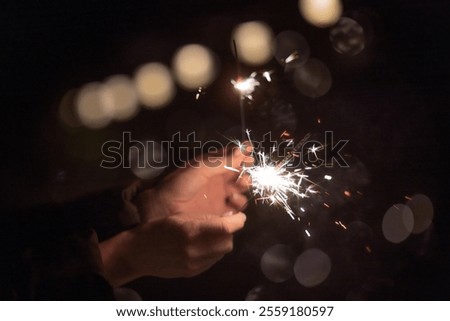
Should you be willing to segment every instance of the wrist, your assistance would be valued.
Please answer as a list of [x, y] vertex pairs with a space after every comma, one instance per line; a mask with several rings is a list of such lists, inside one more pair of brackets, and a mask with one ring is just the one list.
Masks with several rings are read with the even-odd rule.
[[132, 246], [132, 234], [128, 231], [124, 231], [112, 238], [100, 243], [99, 247], [104, 270], [104, 276], [113, 287], [118, 287], [140, 277], [139, 271], [134, 266], [128, 255]]
[[154, 188], [146, 190], [137, 195], [134, 200], [134, 204], [139, 214], [140, 219], [141, 223], [169, 216], [170, 211], [165, 205], [163, 193], [161, 189], [155, 186]]

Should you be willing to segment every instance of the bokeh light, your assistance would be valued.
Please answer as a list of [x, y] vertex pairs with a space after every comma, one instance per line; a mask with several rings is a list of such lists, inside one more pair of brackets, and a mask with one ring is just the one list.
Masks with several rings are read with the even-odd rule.
[[415, 194], [406, 204], [411, 210], [413, 214], [414, 218], [414, 225], [412, 233], [419, 234], [425, 231], [429, 228], [431, 224], [433, 219], [434, 213], [433, 205], [430, 199], [426, 195], [420, 194]]
[[277, 35], [273, 43], [273, 54], [277, 61], [283, 65], [284, 65], [287, 71], [293, 68], [300, 67], [306, 63], [310, 56], [310, 48], [308, 43], [304, 37], [297, 32], [288, 30], [282, 32]]
[[300, 0], [298, 1], [300, 12], [306, 21], [313, 25], [317, 27], [323, 28], [331, 26], [335, 24], [339, 19], [342, 13], [343, 8], [340, 0]]
[[295, 86], [300, 92], [306, 96], [313, 98], [320, 97], [324, 95], [330, 90], [332, 83], [332, 78], [331, 73], [328, 68], [324, 63], [317, 59], [311, 58], [302, 66], [296, 69], [294, 75], [294, 82]]
[[[272, 51], [273, 33], [270, 27], [265, 23], [257, 21], [243, 23], [237, 26], [232, 33], [232, 39], [236, 44], [239, 60], [250, 65], [261, 65], [266, 63], [272, 58]], [[234, 48], [232, 45], [232, 49], [234, 52]]]
[[175, 95], [176, 89], [170, 70], [164, 65], [160, 63], [149, 63], [138, 68], [134, 78], [135, 85], [140, 102], [146, 107], [150, 109], [159, 109], [166, 106], [171, 102]]
[[157, 142], [153, 141], [149, 141], [145, 142], [138, 142], [134, 145], [130, 147], [129, 152], [129, 158], [131, 170], [138, 178], [145, 179], [150, 179], [154, 178], [158, 176], [163, 173], [166, 167], [164, 162], [167, 158], [166, 152], [163, 146]]
[[77, 90], [71, 89], [65, 93], [60, 102], [58, 112], [60, 120], [68, 127], [76, 128], [82, 125], [78, 117], [75, 104], [77, 95]]
[[293, 268], [296, 256], [292, 249], [284, 244], [278, 244], [273, 246], [266, 250], [261, 259], [261, 271], [267, 278], [273, 282], [278, 283], [283, 282], [287, 280], [293, 276]]
[[342, 17], [334, 27], [330, 31], [330, 40], [335, 50], [339, 53], [348, 55], [353, 56], [359, 53], [364, 50], [365, 46], [365, 40], [364, 31], [361, 25], [356, 21], [350, 18], [346, 17]]
[[363, 249], [367, 251], [367, 247], [371, 248], [370, 247], [374, 241], [373, 240], [374, 235], [371, 227], [367, 224], [361, 221], [351, 221], [347, 226], [347, 238], [351, 246], [359, 249]]
[[331, 269], [331, 261], [328, 255], [319, 249], [314, 248], [305, 251], [299, 256], [295, 262], [294, 269], [294, 273], [297, 280], [300, 284], [306, 287], [312, 287], [316, 286], [325, 281], [330, 273]]
[[382, 231], [385, 238], [390, 242], [394, 243], [398, 243], [402, 242], [409, 237], [413, 230], [414, 222], [414, 218], [413, 213], [409, 207], [405, 205], [401, 204], [395, 204], [387, 210], [383, 218], [382, 225]]
[[105, 104], [105, 101], [103, 97], [104, 86], [100, 83], [96, 82], [92, 82], [83, 86], [78, 93], [76, 101], [76, 110], [79, 119], [83, 125], [89, 128], [96, 129], [104, 127], [109, 124], [112, 119], [113, 119], [114, 111], [109, 104]]
[[257, 286], [256, 286], [249, 291], [246, 296], [245, 301], [254, 301], [267, 300], [269, 295], [270, 298], [270, 290], [264, 285], [259, 285]]
[[211, 51], [207, 48], [201, 45], [195, 44], [190, 44], [181, 48], [175, 53], [172, 64], [175, 77], [179, 84], [186, 89], [191, 90], [196, 90], [200, 87], [208, 87], [215, 78], [217, 74], [217, 66], [215, 58]]
[[124, 75], [114, 75], [105, 80], [102, 95], [103, 103], [108, 106], [107, 108], [112, 110], [114, 119], [120, 121], [128, 120], [136, 116], [139, 111], [139, 107], [137, 95], [134, 84], [130, 78]]

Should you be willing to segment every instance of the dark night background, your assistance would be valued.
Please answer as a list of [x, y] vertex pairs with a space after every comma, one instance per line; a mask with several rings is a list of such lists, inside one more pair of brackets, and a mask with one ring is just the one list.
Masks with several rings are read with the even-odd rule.
[[[364, 196], [320, 213], [310, 221], [316, 229], [315, 240], [301, 240], [296, 224], [286, 215], [260, 205], [248, 208], [249, 221], [244, 231], [238, 235], [235, 251], [207, 273], [194, 279], [178, 280], [142, 279], [130, 284], [146, 299], [244, 300], [250, 290], [258, 287], [257, 296], [262, 299], [307, 300], [377, 299], [384, 300], [450, 300], [450, 294], [450, 221], [447, 204], [447, 178], [449, 62], [448, 46], [450, 2], [441, 0], [344, 1], [344, 14], [363, 16], [367, 25], [368, 42], [363, 52], [352, 58], [335, 53], [328, 38], [328, 29], [319, 29], [307, 24], [299, 13], [296, 0], [275, 1], [199, 0], [171, 1], [37, 1], [9, 2], [0, 4], [1, 73], [2, 205], [2, 214], [9, 215], [20, 209], [67, 201], [103, 189], [121, 185], [133, 179], [133, 174], [124, 169], [111, 171], [99, 168], [101, 143], [109, 139], [120, 139], [123, 131], [131, 131], [134, 139], [168, 139], [174, 129], [200, 132], [205, 140], [239, 125], [238, 100], [229, 83], [236, 73], [236, 65], [229, 41], [232, 28], [242, 21], [259, 20], [267, 22], [276, 34], [284, 30], [295, 30], [303, 34], [310, 44], [312, 55], [327, 63], [333, 77], [332, 89], [322, 98], [312, 99], [297, 94], [280, 75], [279, 80], [281, 98], [294, 106], [299, 138], [309, 131], [319, 133], [332, 129], [337, 137], [350, 140], [347, 150], [365, 170], [345, 180], [356, 189], [361, 188]], [[221, 72], [217, 80], [197, 102], [193, 94], [180, 89], [171, 105], [160, 111], [143, 110], [132, 120], [97, 130], [65, 128], [58, 119], [58, 107], [61, 99], [68, 90], [117, 74], [132, 75], [138, 66], [151, 61], [159, 61], [169, 65], [176, 48], [188, 43], [202, 43], [217, 53], [221, 63]], [[299, 250], [314, 246], [327, 251], [333, 263], [331, 274], [325, 282], [314, 288], [304, 288], [292, 278], [281, 284], [270, 283], [260, 271], [259, 260], [265, 248], [277, 243], [288, 244]], [[390, 206], [416, 193], [426, 194], [434, 204], [434, 225], [423, 234], [412, 236], [399, 245], [384, 241], [380, 226], [383, 215]], [[333, 217], [348, 223], [358, 218], [372, 228], [368, 241], [373, 249], [371, 254], [364, 253], [356, 242], [335, 227]], [[269, 69], [282, 70], [274, 60], [268, 64]], [[243, 72], [252, 72], [252, 68], [243, 66]], [[3, 231], [10, 243], [14, 238]]]

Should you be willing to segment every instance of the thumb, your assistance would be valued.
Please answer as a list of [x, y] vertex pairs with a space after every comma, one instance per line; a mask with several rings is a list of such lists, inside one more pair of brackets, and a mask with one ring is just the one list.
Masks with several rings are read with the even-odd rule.
[[242, 149], [238, 146], [233, 146], [228, 154], [223, 150], [216, 154], [204, 154], [200, 163], [200, 169], [204, 169], [204, 174], [209, 177], [220, 174], [233, 173], [240, 173], [244, 163], [253, 163], [254, 161], [253, 157], [251, 157], [251, 153], [246, 149]]
[[235, 214], [229, 213], [231, 212], [227, 212], [220, 216], [211, 217], [201, 222], [200, 230], [205, 233], [216, 234], [226, 234], [230, 235], [234, 233], [243, 228], [246, 220], [246, 215], [241, 212]]

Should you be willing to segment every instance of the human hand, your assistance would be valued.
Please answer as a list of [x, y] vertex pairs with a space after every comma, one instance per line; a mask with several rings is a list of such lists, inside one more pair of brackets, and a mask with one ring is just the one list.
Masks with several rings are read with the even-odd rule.
[[201, 160], [186, 168], [177, 170], [165, 178], [158, 187], [141, 192], [134, 201], [141, 217], [141, 224], [132, 229], [123, 232], [100, 244], [101, 253], [107, 279], [115, 286], [122, 284], [142, 276], [148, 275], [169, 278], [194, 276], [207, 270], [227, 253], [231, 251], [233, 246], [233, 234], [244, 226], [245, 215], [241, 213], [233, 214], [245, 206], [247, 199], [242, 193], [247, 190], [248, 182], [246, 176], [238, 181], [239, 174], [229, 168], [239, 169], [243, 162], [252, 162], [253, 158], [244, 155], [239, 149], [235, 148], [230, 154], [204, 155]]
[[233, 248], [233, 234], [244, 226], [246, 218], [243, 213], [233, 214], [229, 211], [222, 216], [178, 214], [148, 221], [130, 230], [125, 231], [108, 240], [101, 243], [100, 248], [105, 270], [105, 276], [113, 286], [118, 286], [143, 276], [154, 276], [166, 278], [185, 277], [191, 277], [199, 274], [207, 270]]
[[200, 215], [220, 215], [228, 211], [242, 211], [247, 203], [247, 198], [243, 193], [248, 190], [248, 177], [239, 177], [239, 173], [232, 169], [239, 171], [243, 163], [253, 162], [253, 158], [236, 147], [228, 155], [224, 150], [216, 155], [207, 154], [202, 156], [201, 161], [191, 162], [189, 167], [178, 169], [169, 175], [155, 188], [142, 192], [136, 197], [135, 202], [142, 221], [173, 215], [177, 215], [185, 213]]

